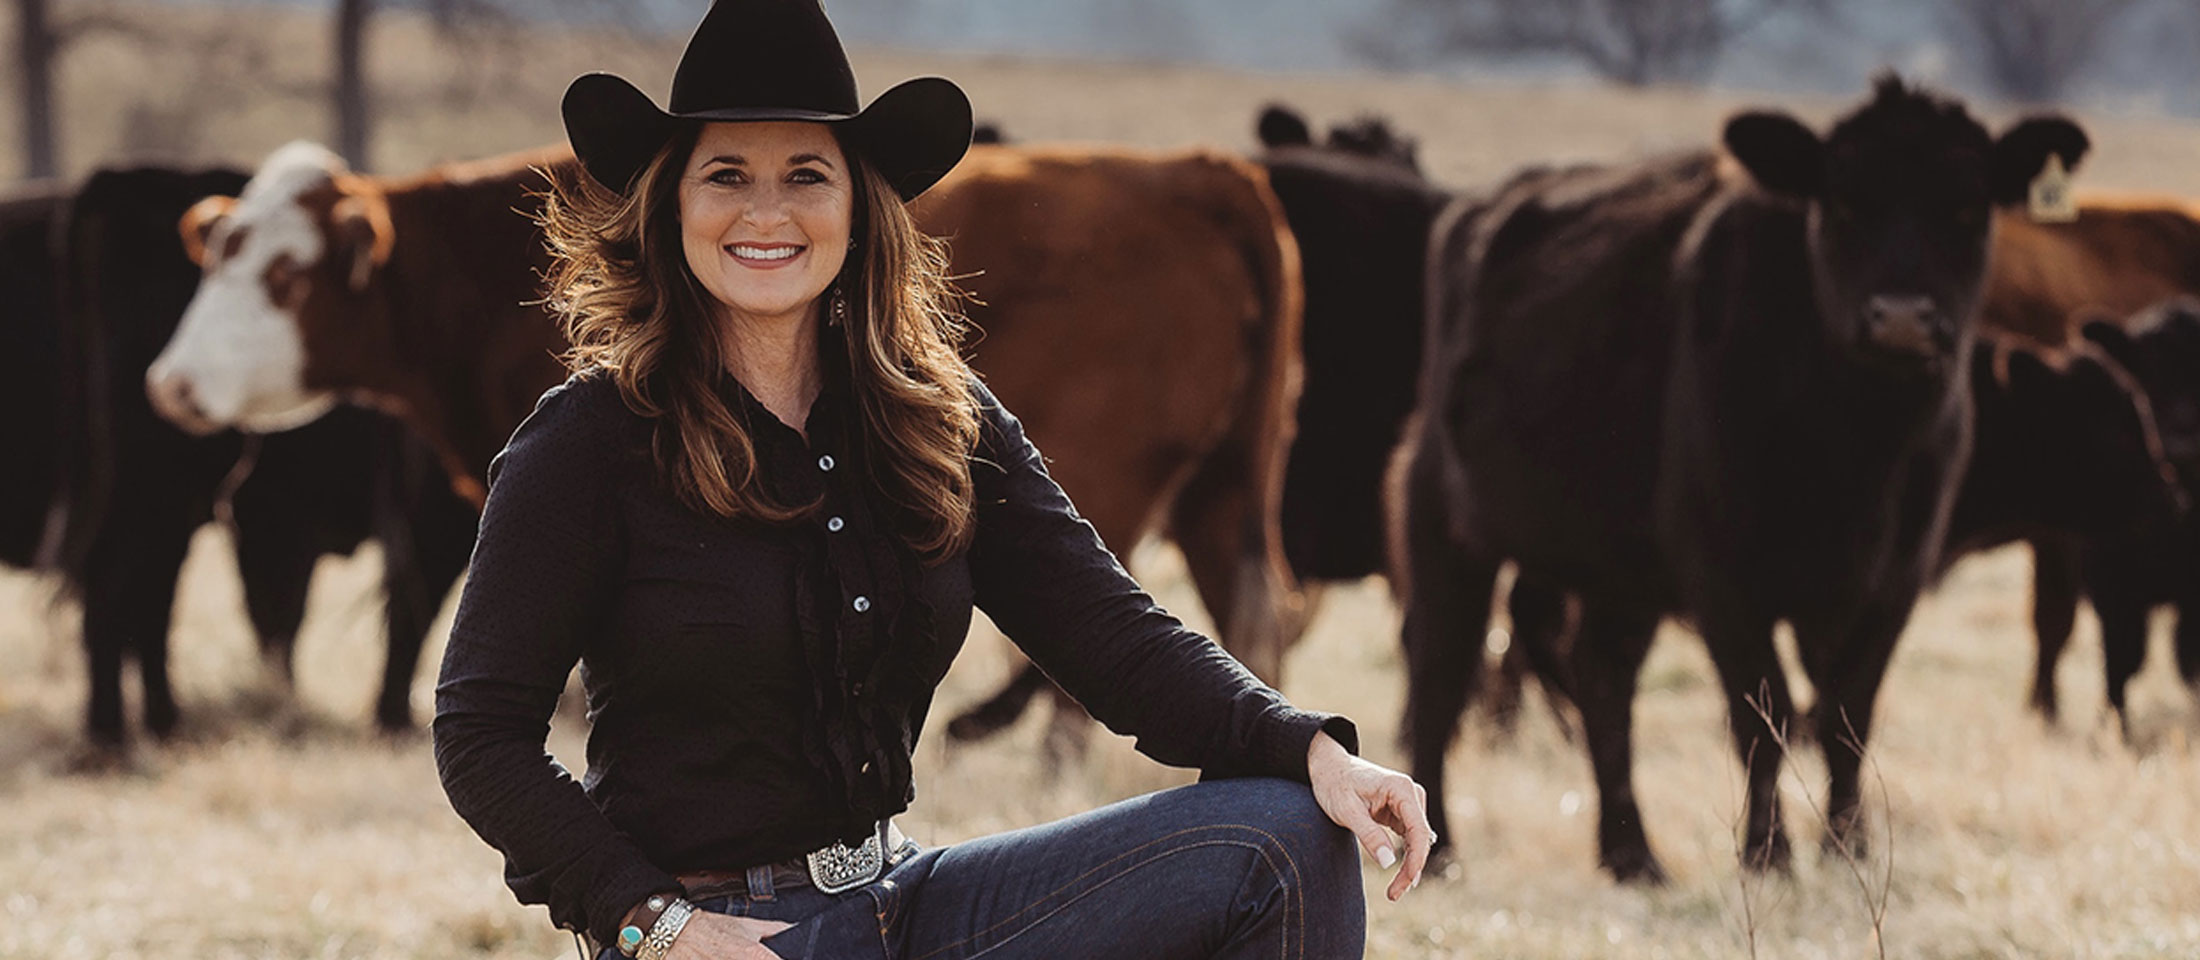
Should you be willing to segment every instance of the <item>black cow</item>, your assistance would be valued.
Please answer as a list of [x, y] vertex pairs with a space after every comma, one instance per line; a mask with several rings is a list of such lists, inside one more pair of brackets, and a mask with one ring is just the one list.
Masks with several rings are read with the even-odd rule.
[[[1987, 262], [1992, 206], [2019, 203], [2050, 153], [2074, 167], [2088, 145], [2082, 130], [2062, 118], [2028, 119], [1996, 140], [1958, 104], [1881, 77], [1872, 98], [1821, 136], [1781, 112], [1742, 113], [1725, 125], [1725, 153], [1695, 153], [1618, 168], [1539, 172], [1437, 224], [1432, 265], [1431, 337], [1394, 535], [1407, 562], [1404, 638], [1410, 682], [1406, 723], [1417, 777], [1442, 811], [1444, 757], [1477, 670], [1498, 567], [1509, 558], [1533, 581], [1583, 598], [1571, 667], [1600, 796], [1599, 861], [1620, 879], [1661, 879], [1631, 788], [1631, 704], [1640, 667], [1662, 615], [1689, 616], [1705, 638], [1727, 693], [1732, 734], [1750, 777], [1745, 851], [1756, 866], [1788, 861], [1769, 746], [1794, 713], [1771, 641], [1775, 622], [1789, 620], [1820, 696], [1817, 724], [1868, 744], [1878, 685], [1916, 595], [1933, 572], [1972, 434], [1968, 355]], [[1830, 842], [1860, 843], [1859, 751], [1828, 750]]]
[[[1256, 158], [1265, 170], [1300, 247], [1304, 291], [1304, 381], [1297, 409], [1297, 429], [1286, 468], [1281, 516], [1285, 553], [1302, 584], [1359, 579], [1384, 569], [1381, 489], [1385, 464], [1413, 402], [1420, 357], [1423, 276], [1430, 227], [1449, 197], [1418, 174], [1412, 143], [1375, 118], [1362, 118], [1332, 129], [1327, 147], [1312, 146], [1304, 120], [1284, 107], [1270, 106], [1256, 123], [1267, 149]], [[949, 724], [949, 735], [962, 740], [982, 738], [1015, 721], [1032, 696], [1048, 687], [1045, 677], [1028, 663], [1003, 690]]]
[[16, 359], [5, 377], [0, 377], [0, 405], [10, 413], [0, 420], [0, 448], [8, 451], [7, 466], [0, 469], [0, 562], [19, 568], [33, 565], [47, 526], [59, 469], [58, 434], [55, 418], [56, 368], [50, 359], [58, 353], [58, 327], [53, 278], [58, 271], [58, 233], [65, 220], [67, 193], [55, 185], [33, 185], [0, 197], [0, 292], [0, 330]]
[[243, 173], [138, 169], [98, 172], [68, 199], [51, 228], [48, 272], [7, 278], [10, 303], [52, 301], [57, 309], [44, 323], [47, 348], [24, 367], [59, 373], [42, 395], [28, 396], [14, 421], [44, 432], [43, 447], [57, 474], [47, 497], [8, 501], [10, 530], [26, 515], [62, 517], [49, 551], [84, 610], [83, 637], [90, 664], [87, 731], [96, 750], [109, 753], [125, 741], [120, 672], [126, 656], [137, 660], [144, 689], [144, 725], [158, 736], [173, 732], [179, 717], [166, 672], [167, 642], [177, 577], [192, 535], [227, 492], [246, 605], [263, 650], [285, 680], [313, 566], [323, 553], [348, 553], [371, 533], [384, 539], [392, 637], [389, 676], [376, 712], [382, 727], [398, 730], [411, 724], [407, 695], [422, 636], [470, 550], [471, 512], [436, 470], [422, 470], [405, 460], [414, 443], [382, 416], [347, 410], [297, 431], [256, 441], [242, 470], [247, 443], [235, 434], [191, 438], [153, 415], [143, 391], [143, 371], [167, 340], [197, 284], [198, 269], [185, 255], [176, 225], [184, 210], [203, 196], [240, 190]]
[[[1965, 555], [2027, 540], [2040, 556], [2068, 557], [2071, 569], [2042, 569], [2041, 584], [2069, 583], [2069, 617], [2083, 586], [2081, 557], [2120, 565], [2116, 576], [2105, 576], [2104, 632], [2110, 701], [2121, 712], [2123, 687], [2144, 654], [2144, 604], [2129, 614], [2116, 602], [2140, 584], [2163, 583], [2186, 589], [2199, 568], [2172, 560], [2160, 547], [2179, 542], [2193, 493], [2186, 479], [2200, 475], [2200, 346], [2200, 316], [2165, 305], [2151, 322], [2133, 323], [2134, 333], [2110, 322], [2088, 324], [2084, 342], [2050, 349], [2018, 336], [1986, 336], [1972, 349], [1971, 389], [1976, 418], [1973, 451], [1951, 515], [1941, 574]], [[1557, 611], [1564, 598], [1545, 585], [1524, 581], [1513, 586], [1514, 648], [1507, 655], [1508, 671], [1535, 675], [1556, 705], [1574, 699], [1562, 662], [1570, 641], [1560, 616], [1523, 617], [1520, 607]], [[2041, 676], [2050, 678], [2068, 622], [2062, 632], [2041, 631]], [[2168, 587], [2144, 587], [2160, 592], [2160, 602], [2174, 602]], [[2153, 545], [2130, 557], [2121, 554], [2135, 543]]]
[[[2178, 669], [2185, 682], [2200, 695], [2200, 522], [2188, 514], [2177, 522], [2133, 523], [2081, 541], [2035, 539], [2035, 620], [2039, 623], [2040, 650], [2033, 702], [2051, 714], [2053, 667], [2069, 634], [2080, 596], [2089, 597], [2101, 622], [2106, 696], [2128, 738], [2131, 731], [2126, 705], [2126, 686], [2144, 663], [2148, 614], [2155, 605], [2173, 605], [2177, 615], [2175, 646]], [[2184, 298], [2159, 305], [2121, 328], [2089, 323], [2085, 335], [2129, 371], [2145, 388], [2166, 456], [2176, 472], [2188, 502], [2200, 497], [2200, 303]]]

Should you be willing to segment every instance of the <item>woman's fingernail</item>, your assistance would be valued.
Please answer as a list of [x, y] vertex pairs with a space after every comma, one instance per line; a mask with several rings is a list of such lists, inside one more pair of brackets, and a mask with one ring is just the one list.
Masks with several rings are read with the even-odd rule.
[[1396, 862], [1396, 855], [1390, 847], [1384, 846], [1376, 849], [1376, 858], [1379, 865], [1385, 869], [1391, 868]]

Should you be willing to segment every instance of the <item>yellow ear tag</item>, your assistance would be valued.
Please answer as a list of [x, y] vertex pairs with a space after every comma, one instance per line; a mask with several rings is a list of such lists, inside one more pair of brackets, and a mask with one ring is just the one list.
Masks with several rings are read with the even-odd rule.
[[2078, 219], [2078, 210], [2071, 188], [2071, 178], [2059, 156], [2050, 152], [2042, 169], [2029, 185], [2028, 210], [2032, 221], [2044, 223], [2068, 223]]

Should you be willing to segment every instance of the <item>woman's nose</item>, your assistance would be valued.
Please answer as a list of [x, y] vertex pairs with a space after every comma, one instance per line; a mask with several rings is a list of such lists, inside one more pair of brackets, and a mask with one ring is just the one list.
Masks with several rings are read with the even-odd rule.
[[744, 208], [742, 218], [745, 222], [762, 227], [776, 226], [791, 220], [791, 200], [784, 191], [768, 186], [751, 192], [750, 201]]

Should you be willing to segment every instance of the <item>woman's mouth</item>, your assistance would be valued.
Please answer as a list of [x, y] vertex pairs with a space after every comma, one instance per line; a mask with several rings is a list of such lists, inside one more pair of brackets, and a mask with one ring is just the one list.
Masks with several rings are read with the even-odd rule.
[[731, 256], [745, 266], [755, 269], [775, 269], [789, 264], [806, 250], [806, 246], [795, 244], [754, 244], [740, 243], [727, 245], [723, 249]]

